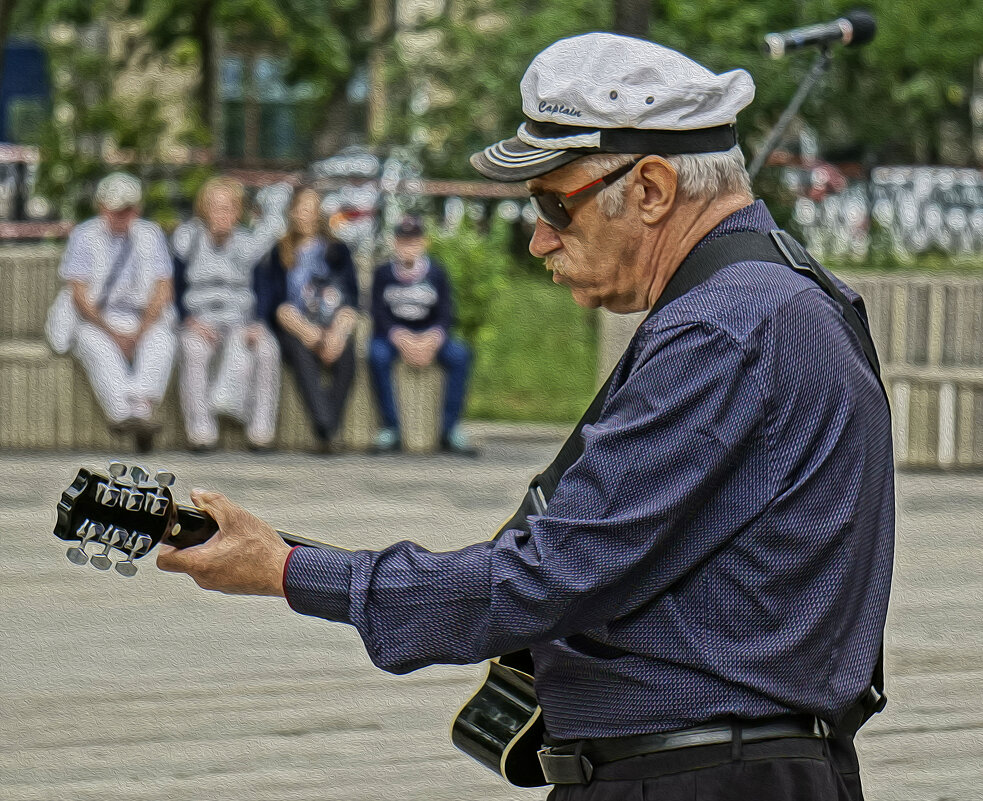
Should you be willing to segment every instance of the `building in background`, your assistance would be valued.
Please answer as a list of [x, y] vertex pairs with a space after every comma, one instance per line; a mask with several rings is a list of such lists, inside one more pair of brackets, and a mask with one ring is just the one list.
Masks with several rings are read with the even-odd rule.
[[3, 47], [2, 83], [0, 83], [0, 142], [22, 145], [37, 145], [43, 121], [50, 112], [51, 93], [45, 56], [40, 46], [33, 41], [11, 39]]

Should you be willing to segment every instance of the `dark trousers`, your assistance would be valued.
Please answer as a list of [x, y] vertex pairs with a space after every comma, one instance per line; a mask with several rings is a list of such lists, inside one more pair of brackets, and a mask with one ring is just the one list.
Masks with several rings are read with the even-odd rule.
[[556, 785], [546, 801], [863, 801], [857, 758], [851, 740], [824, 740], [808, 738], [785, 738], [777, 740], [693, 747], [621, 760], [597, 766], [592, 781], [585, 785]]
[[319, 357], [296, 338], [284, 332], [280, 335], [281, 349], [284, 359], [293, 371], [303, 400], [314, 426], [317, 437], [321, 442], [330, 440], [339, 426], [355, 373], [354, 341], [350, 339], [339, 357], [330, 367], [326, 367]]
[[[457, 424], [463, 404], [470, 367], [471, 358], [470, 351], [465, 342], [447, 337], [436, 355], [436, 360], [444, 369], [446, 375], [442, 427], [443, 432], [448, 432]], [[372, 340], [369, 353], [369, 368], [381, 418], [385, 427], [399, 429], [399, 424], [391, 373], [392, 365], [399, 357], [398, 349], [387, 339], [379, 337]]]

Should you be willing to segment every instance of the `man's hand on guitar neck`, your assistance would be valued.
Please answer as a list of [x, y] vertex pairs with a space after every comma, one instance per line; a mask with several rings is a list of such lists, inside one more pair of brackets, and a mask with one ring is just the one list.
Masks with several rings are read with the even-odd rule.
[[269, 525], [217, 492], [193, 490], [190, 497], [196, 506], [213, 518], [219, 526], [218, 531], [204, 544], [183, 549], [161, 544], [157, 558], [157, 566], [163, 571], [187, 573], [201, 588], [232, 594], [284, 596], [282, 581], [285, 563], [291, 549]]

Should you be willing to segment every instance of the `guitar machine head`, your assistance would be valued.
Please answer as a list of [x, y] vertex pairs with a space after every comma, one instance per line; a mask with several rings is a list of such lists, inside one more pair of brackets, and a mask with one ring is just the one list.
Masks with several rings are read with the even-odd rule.
[[[62, 540], [78, 543], [67, 549], [67, 558], [76, 565], [90, 564], [103, 572], [113, 567], [120, 575], [131, 577], [138, 571], [134, 561], [144, 556], [171, 533], [176, 533], [177, 507], [170, 488], [176, 479], [171, 472], [160, 471], [155, 474], [153, 483], [148, 483], [149, 473], [141, 467], [111, 462], [107, 476], [82, 468], [71, 486], [63, 492], [57, 507], [57, 522], [53, 533]], [[109, 556], [115, 551], [124, 557], [114, 562]], [[91, 544], [96, 546], [91, 554], [85, 550]]]

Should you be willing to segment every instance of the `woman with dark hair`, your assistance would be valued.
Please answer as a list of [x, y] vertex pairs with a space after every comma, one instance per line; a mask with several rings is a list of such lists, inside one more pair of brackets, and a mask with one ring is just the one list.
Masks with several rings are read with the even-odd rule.
[[331, 441], [339, 426], [355, 372], [353, 332], [357, 322], [358, 290], [354, 265], [348, 246], [328, 235], [321, 223], [319, 194], [311, 188], [295, 189], [289, 208], [287, 232], [256, 271], [256, 289], [259, 313], [278, 335], [284, 359], [293, 370], [304, 402], [311, 417], [321, 452], [331, 452]]

